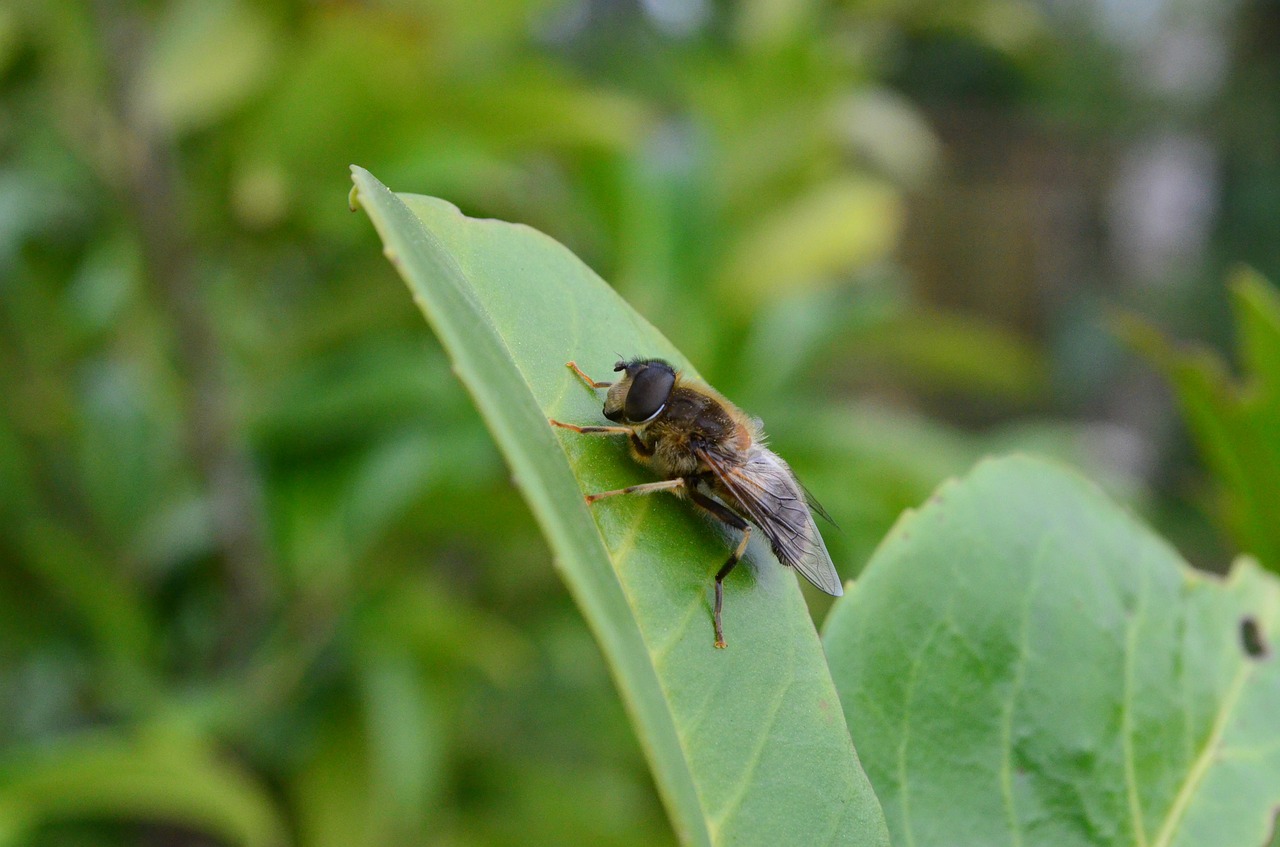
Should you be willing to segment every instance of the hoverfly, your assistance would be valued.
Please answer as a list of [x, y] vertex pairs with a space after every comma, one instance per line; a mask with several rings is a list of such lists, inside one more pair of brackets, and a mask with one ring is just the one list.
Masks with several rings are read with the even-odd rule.
[[716, 519], [743, 533], [739, 542], [715, 576], [714, 624], [716, 648], [725, 648], [722, 623], [723, 581], [745, 554], [753, 525], [764, 533], [781, 564], [794, 568], [819, 589], [836, 597], [843, 594], [841, 582], [809, 509], [830, 518], [806, 493], [786, 463], [766, 447], [759, 420], [751, 419], [710, 387], [686, 379], [662, 359], [638, 358], [615, 363], [614, 370], [623, 374], [617, 382], [594, 381], [573, 362], [566, 364], [590, 389], [608, 389], [602, 413], [614, 426], [581, 426], [550, 420], [550, 424], [582, 434], [626, 436], [634, 460], [655, 470], [662, 480], [584, 496], [589, 504], [614, 495], [669, 492], [692, 503]]

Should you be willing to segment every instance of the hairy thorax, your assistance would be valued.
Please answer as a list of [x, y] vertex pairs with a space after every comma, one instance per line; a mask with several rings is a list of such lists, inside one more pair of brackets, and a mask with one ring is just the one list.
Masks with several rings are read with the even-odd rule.
[[752, 442], [752, 431], [745, 421], [740, 421], [710, 394], [678, 386], [672, 392], [662, 413], [639, 432], [640, 442], [653, 453], [645, 456], [642, 450], [633, 448], [636, 458], [651, 465], [662, 478], [689, 477], [709, 471], [697, 454], [697, 450], [718, 447], [717, 454], [745, 455]]

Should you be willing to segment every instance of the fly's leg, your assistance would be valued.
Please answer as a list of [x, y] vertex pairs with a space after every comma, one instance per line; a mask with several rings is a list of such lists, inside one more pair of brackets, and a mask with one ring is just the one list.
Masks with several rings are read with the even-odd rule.
[[580, 426], [563, 422], [553, 419], [548, 419], [550, 424], [556, 427], [567, 429], [582, 434], [598, 434], [607, 435], [626, 434], [630, 435], [634, 432], [632, 428], [621, 426]]
[[638, 494], [649, 494], [667, 491], [675, 491], [685, 486], [685, 479], [674, 479], [634, 485], [619, 489], [585, 495], [586, 503], [591, 504], [602, 499], [619, 495]]
[[[664, 491], [674, 491], [685, 487], [686, 481], [682, 478], [635, 485], [620, 489], [585, 495], [586, 503], [591, 504], [598, 500], [613, 496], [628, 494], [646, 494]], [[611, 435], [626, 434], [643, 448], [649, 450], [637, 437], [632, 428], [619, 426], [580, 426], [549, 419], [549, 424], [582, 434], [596, 434]]]
[[[610, 426], [598, 425], [582, 426], [566, 423], [553, 419], [548, 419], [551, 425], [581, 434], [596, 435], [628, 435], [633, 448], [641, 459], [653, 455], [653, 450], [638, 437], [634, 429], [624, 426]], [[593, 494], [585, 495], [587, 502], [592, 503], [599, 499], [620, 494], [645, 494], [657, 491], [674, 490], [684, 487], [685, 483], [684, 479], [675, 479], [633, 486], [627, 488]]]
[[[640, 441], [631, 427], [602, 425], [580, 426], [566, 423], [553, 419], [549, 419], [549, 423], [554, 426], [567, 429], [582, 434], [598, 434], [605, 435], [628, 434], [633, 442]], [[594, 380], [579, 368], [575, 362], [571, 361], [566, 364], [587, 387], [592, 389], [607, 388], [611, 387], [613, 383]]]
[[751, 534], [751, 527], [743, 518], [719, 502], [703, 494], [691, 485], [688, 492], [692, 501], [718, 519], [743, 533], [737, 546], [717, 573], [715, 579], [714, 625], [716, 639], [714, 647], [722, 649], [727, 646], [723, 634], [722, 618], [723, 596], [723, 581], [738, 563], [745, 553]]
[[613, 383], [609, 382], [595, 381], [579, 368], [575, 362], [571, 361], [566, 363], [566, 367], [570, 368], [589, 388], [596, 389], [612, 387]]
[[715, 593], [714, 622], [716, 638], [714, 647], [722, 649], [727, 646], [723, 634], [722, 616], [723, 594], [723, 580], [738, 563], [746, 550], [751, 533], [750, 525], [744, 525], [741, 540], [726, 562], [717, 573], [715, 579]]
[[581, 434], [606, 435], [614, 435], [627, 434], [634, 450], [642, 462], [652, 456], [654, 452], [653, 448], [647, 444], [637, 435], [635, 430], [629, 427], [617, 426], [602, 426], [598, 425], [582, 426], [565, 423], [554, 419], [548, 419], [549, 424]]

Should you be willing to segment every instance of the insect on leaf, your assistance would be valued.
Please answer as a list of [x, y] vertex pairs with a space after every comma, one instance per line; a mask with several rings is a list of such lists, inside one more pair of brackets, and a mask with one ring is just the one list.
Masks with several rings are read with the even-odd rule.
[[618, 353], [661, 357], [692, 372], [677, 350], [564, 247], [528, 227], [466, 217], [444, 200], [392, 193], [367, 172], [354, 167], [355, 195], [382, 237], [387, 255], [405, 279], [479, 409], [553, 550], [557, 566], [605, 655], [649, 761], [678, 838], [686, 844], [887, 845], [883, 815], [857, 760], [823, 656], [794, 574], [781, 568], [759, 544], [726, 582], [728, 651], [712, 649], [711, 579], [729, 551], [725, 538], [684, 504], [664, 495], [610, 498], [589, 508], [581, 495], [649, 480], [618, 441], [553, 431], [546, 418], [581, 423], [601, 423], [601, 397], [585, 388], [564, 365], [573, 359], [597, 379], [608, 379]]

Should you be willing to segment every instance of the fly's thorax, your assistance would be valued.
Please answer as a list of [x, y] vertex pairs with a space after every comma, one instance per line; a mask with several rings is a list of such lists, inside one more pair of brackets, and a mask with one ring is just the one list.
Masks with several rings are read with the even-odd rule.
[[714, 444], [720, 444], [737, 436], [738, 422], [727, 402], [700, 386], [679, 384], [672, 392], [661, 419], [672, 427], [683, 430], [696, 440]]
[[694, 440], [692, 431], [681, 421], [671, 419], [663, 415], [643, 428], [639, 435], [642, 441], [649, 445], [652, 451], [649, 462], [658, 474], [665, 478], [688, 477], [700, 471], [700, 461], [694, 450]]
[[752, 431], [744, 423], [745, 418], [725, 401], [702, 387], [678, 384], [671, 394], [666, 407], [660, 415], [640, 429], [640, 437], [653, 448], [652, 464], [663, 476], [687, 476], [704, 473], [710, 470], [699, 455], [699, 451], [711, 451], [730, 464], [744, 463], [753, 442]]

